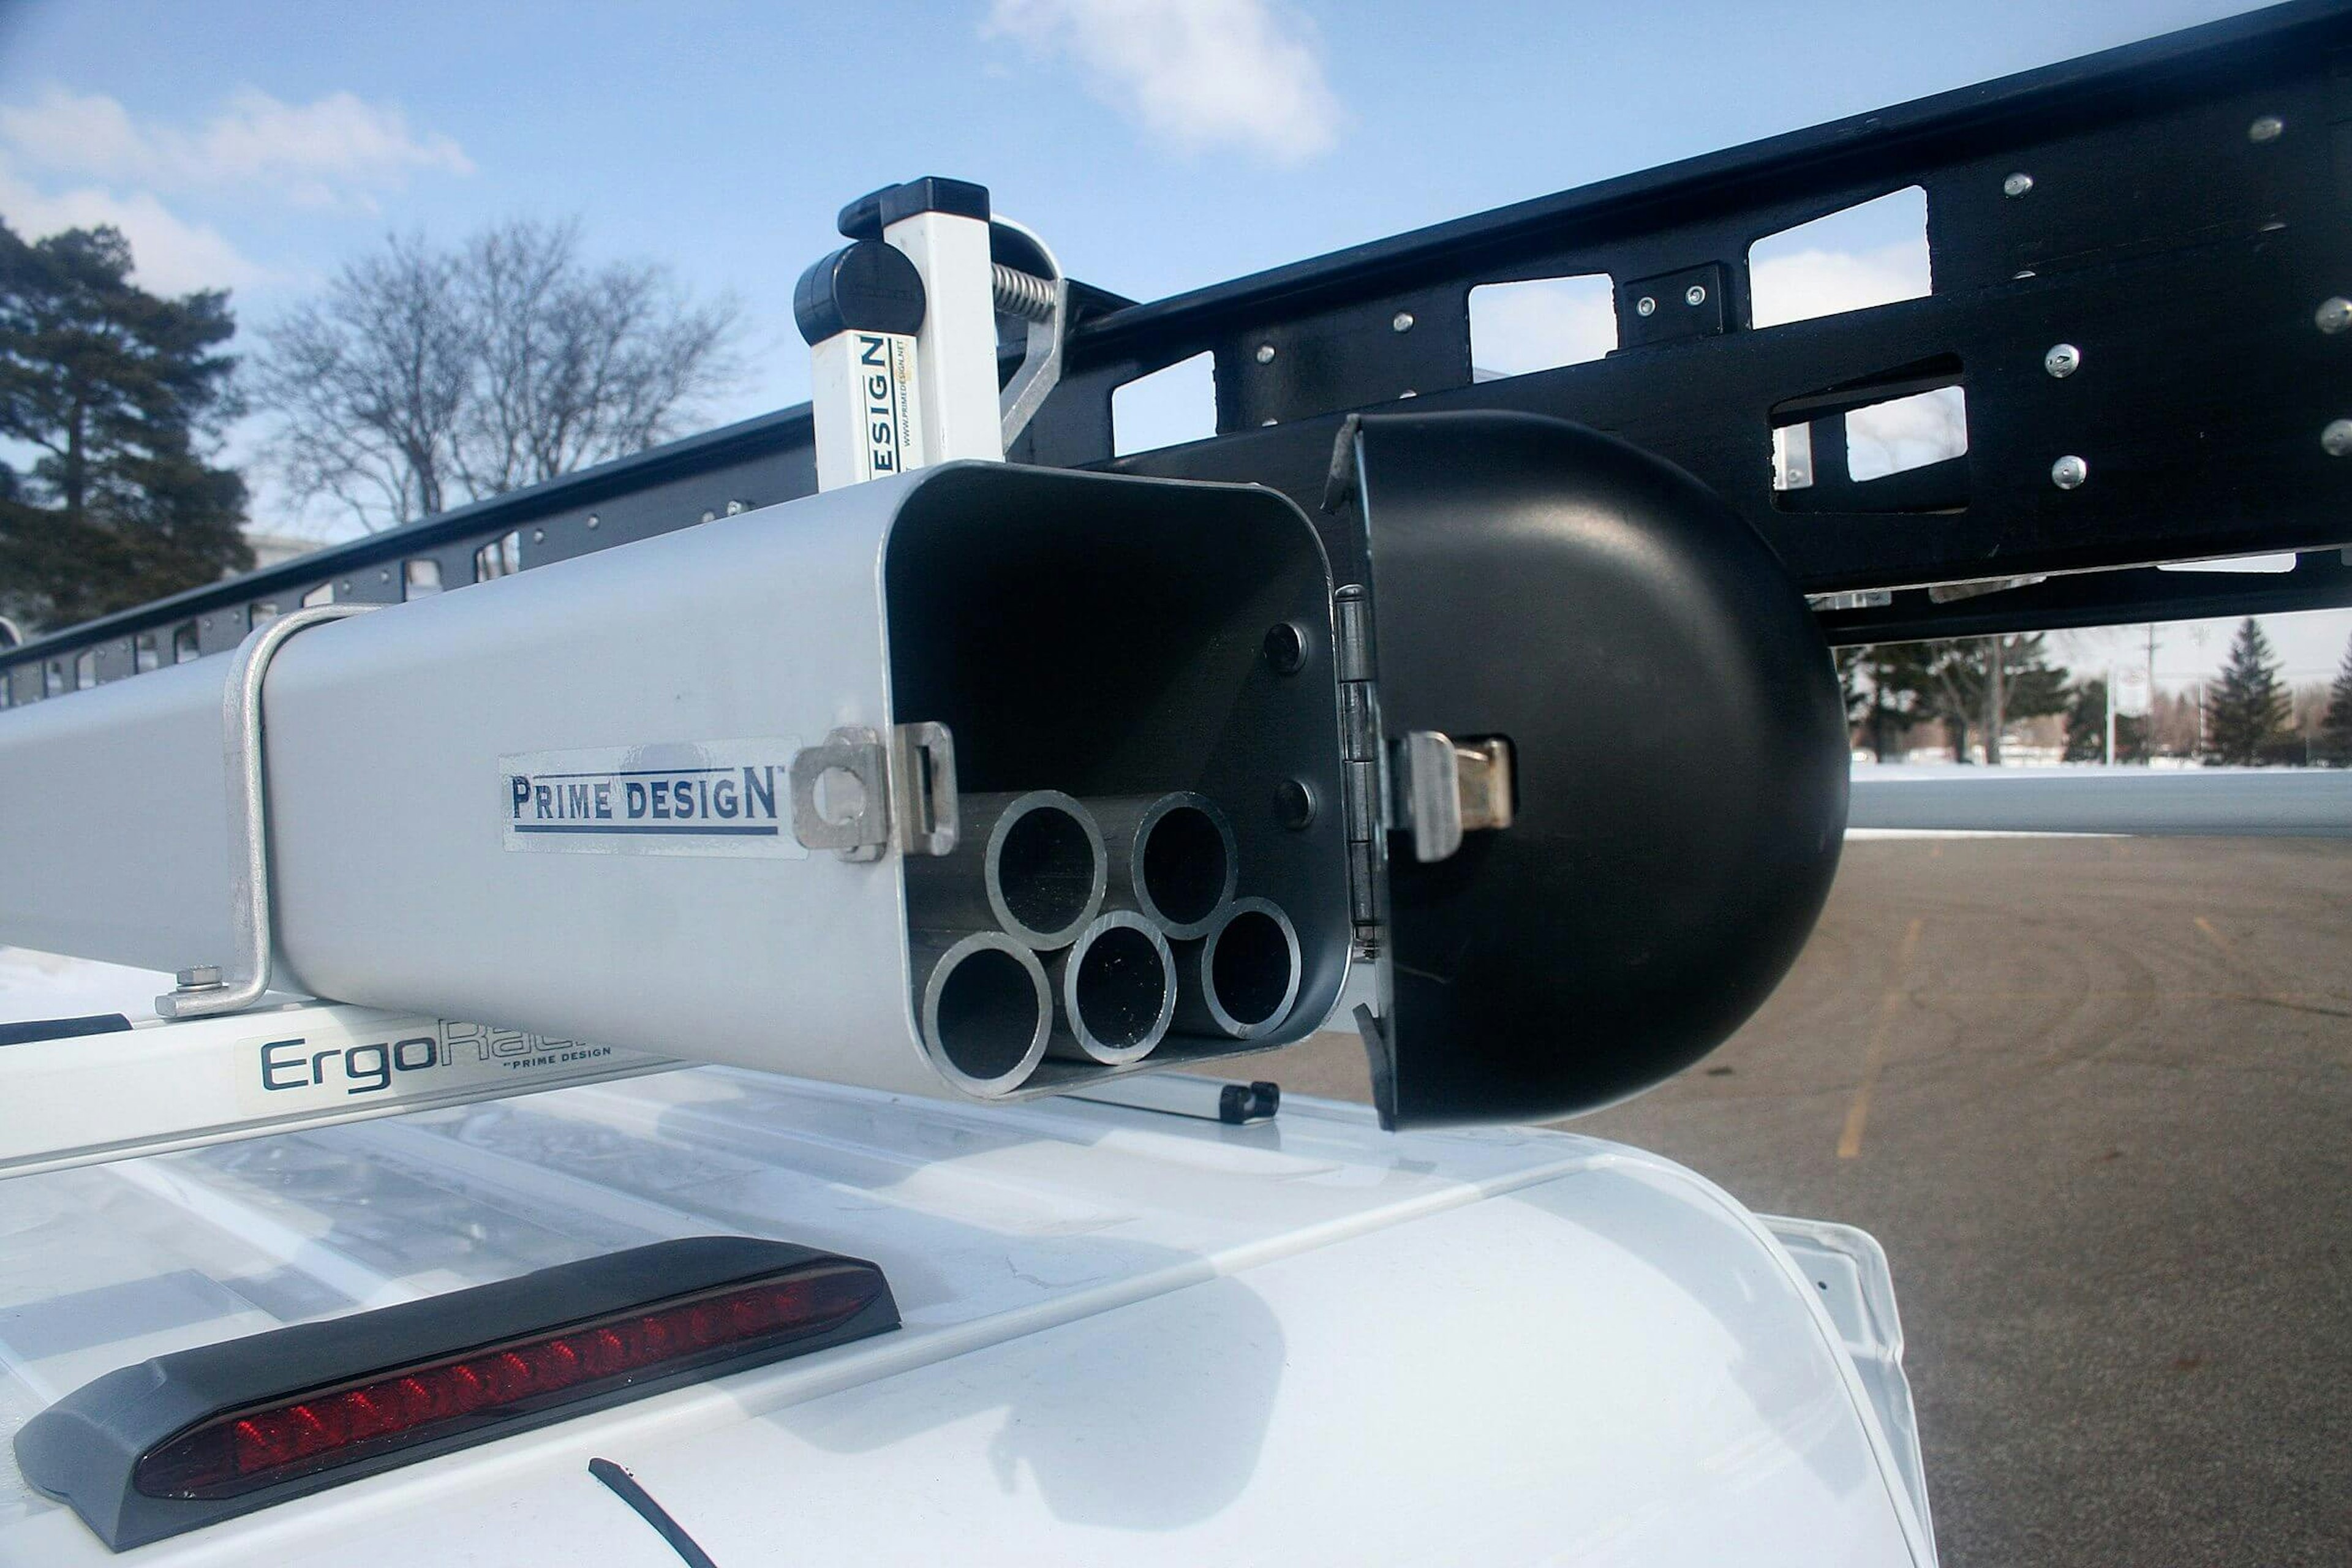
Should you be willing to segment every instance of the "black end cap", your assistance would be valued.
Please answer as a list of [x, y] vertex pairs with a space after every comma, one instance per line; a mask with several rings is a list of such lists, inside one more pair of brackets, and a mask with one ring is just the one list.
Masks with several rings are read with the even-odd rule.
[[132, 1026], [128, 1017], [121, 1013], [0, 1024], [0, 1047], [38, 1040], [84, 1037], [108, 1033], [129, 1031]]
[[850, 329], [912, 335], [920, 329], [926, 310], [926, 297], [919, 270], [902, 251], [878, 239], [858, 241], [818, 261], [803, 273], [796, 285], [793, 308], [796, 323], [805, 342], [814, 346]]
[[937, 212], [988, 222], [992, 216], [989, 193], [985, 185], [938, 176], [929, 176], [872, 192], [844, 206], [837, 217], [838, 231], [846, 238], [879, 240], [887, 226], [923, 212]]

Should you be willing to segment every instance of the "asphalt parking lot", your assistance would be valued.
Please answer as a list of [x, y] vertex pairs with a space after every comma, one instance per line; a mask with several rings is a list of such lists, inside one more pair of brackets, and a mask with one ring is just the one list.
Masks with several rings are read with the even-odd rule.
[[[1948, 1565], [2352, 1563], [2352, 840], [1944, 837], [1852, 840], [1822, 923], [1790, 978], [1746, 1029], [1699, 1068], [1628, 1105], [1576, 1121], [1575, 1129], [1660, 1151], [1716, 1178], [1756, 1209], [1857, 1223], [1880, 1237], [1895, 1266], [1941, 1552]], [[1349, 1041], [1326, 1037], [1269, 1060], [1268, 1074], [1294, 1091], [1365, 1098], [1365, 1068]]]

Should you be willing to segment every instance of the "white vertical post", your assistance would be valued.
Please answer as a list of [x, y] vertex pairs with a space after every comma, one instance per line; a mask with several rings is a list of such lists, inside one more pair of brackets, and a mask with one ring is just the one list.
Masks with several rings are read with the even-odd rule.
[[883, 238], [913, 260], [923, 279], [928, 306], [917, 341], [921, 420], [929, 461], [1003, 458], [1003, 425], [998, 395], [997, 336], [988, 221], [939, 211], [922, 211], [887, 225]]

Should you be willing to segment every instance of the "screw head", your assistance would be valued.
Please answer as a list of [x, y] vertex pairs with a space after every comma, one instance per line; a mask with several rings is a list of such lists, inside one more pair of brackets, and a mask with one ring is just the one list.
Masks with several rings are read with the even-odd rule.
[[2088, 466], [2085, 460], [2078, 456], [2066, 455], [2054, 461], [2051, 470], [2052, 480], [2059, 489], [2070, 490], [2078, 488], [2087, 480]]
[[2043, 363], [2046, 371], [2053, 378], [2064, 379], [2080, 368], [2082, 358], [2081, 352], [2074, 344], [2061, 342], [2051, 347], [2045, 353]]
[[2034, 187], [2034, 180], [2030, 174], [2022, 172], [2017, 172], [2007, 175], [2002, 184], [2003, 195], [2013, 199], [2023, 196]]
[[1643, 296], [1636, 301], [1637, 315], [1645, 318], [1652, 316], [1657, 308], [1655, 299], [1649, 296]]
[[1707, 291], [1703, 285], [1693, 284], [1685, 291], [1685, 296], [1686, 306], [1696, 307], [1702, 305], [1706, 300]]
[[1409, 331], [1415, 324], [1415, 318], [1411, 312], [1400, 310], [1392, 318], [1391, 322], [1393, 332], [1402, 333]]
[[2352, 418], [2340, 418], [2330, 421], [2321, 432], [2321, 442], [2323, 448], [2329, 456], [2340, 458], [2352, 455]]
[[2278, 115], [2266, 114], [2254, 119], [2248, 127], [2247, 134], [2250, 141], [2257, 144], [2264, 144], [2278, 140], [2284, 129], [2284, 122]]
[[2347, 326], [2352, 326], [2352, 300], [2340, 296], [2334, 296], [2322, 302], [2314, 314], [2315, 325], [2323, 333], [2333, 334], [2345, 331]]
[[532, 533], [532, 539], [534, 542], [543, 542], [545, 538], [545, 531], [541, 529], [535, 529]]
[[217, 965], [205, 964], [179, 969], [175, 974], [176, 988], [183, 991], [192, 991], [221, 988], [224, 984], [222, 969]]
[[1255, 359], [1257, 363], [1264, 364], [1272, 363], [1276, 356], [1276, 351], [1272, 343], [1262, 343], [1255, 351]]

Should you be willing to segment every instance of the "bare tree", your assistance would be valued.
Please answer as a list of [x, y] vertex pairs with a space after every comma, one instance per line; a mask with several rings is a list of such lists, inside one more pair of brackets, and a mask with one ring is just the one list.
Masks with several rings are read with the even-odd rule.
[[515, 220], [481, 231], [455, 250], [436, 249], [420, 237], [392, 237], [382, 250], [346, 265], [320, 296], [266, 331], [250, 395], [278, 420], [268, 454], [298, 500], [332, 499], [370, 531], [540, 481], [659, 443], [688, 426], [708, 400], [738, 383], [741, 369], [730, 346], [740, 312], [732, 299], [692, 302], [657, 263], [589, 264], [581, 257], [578, 226]]

